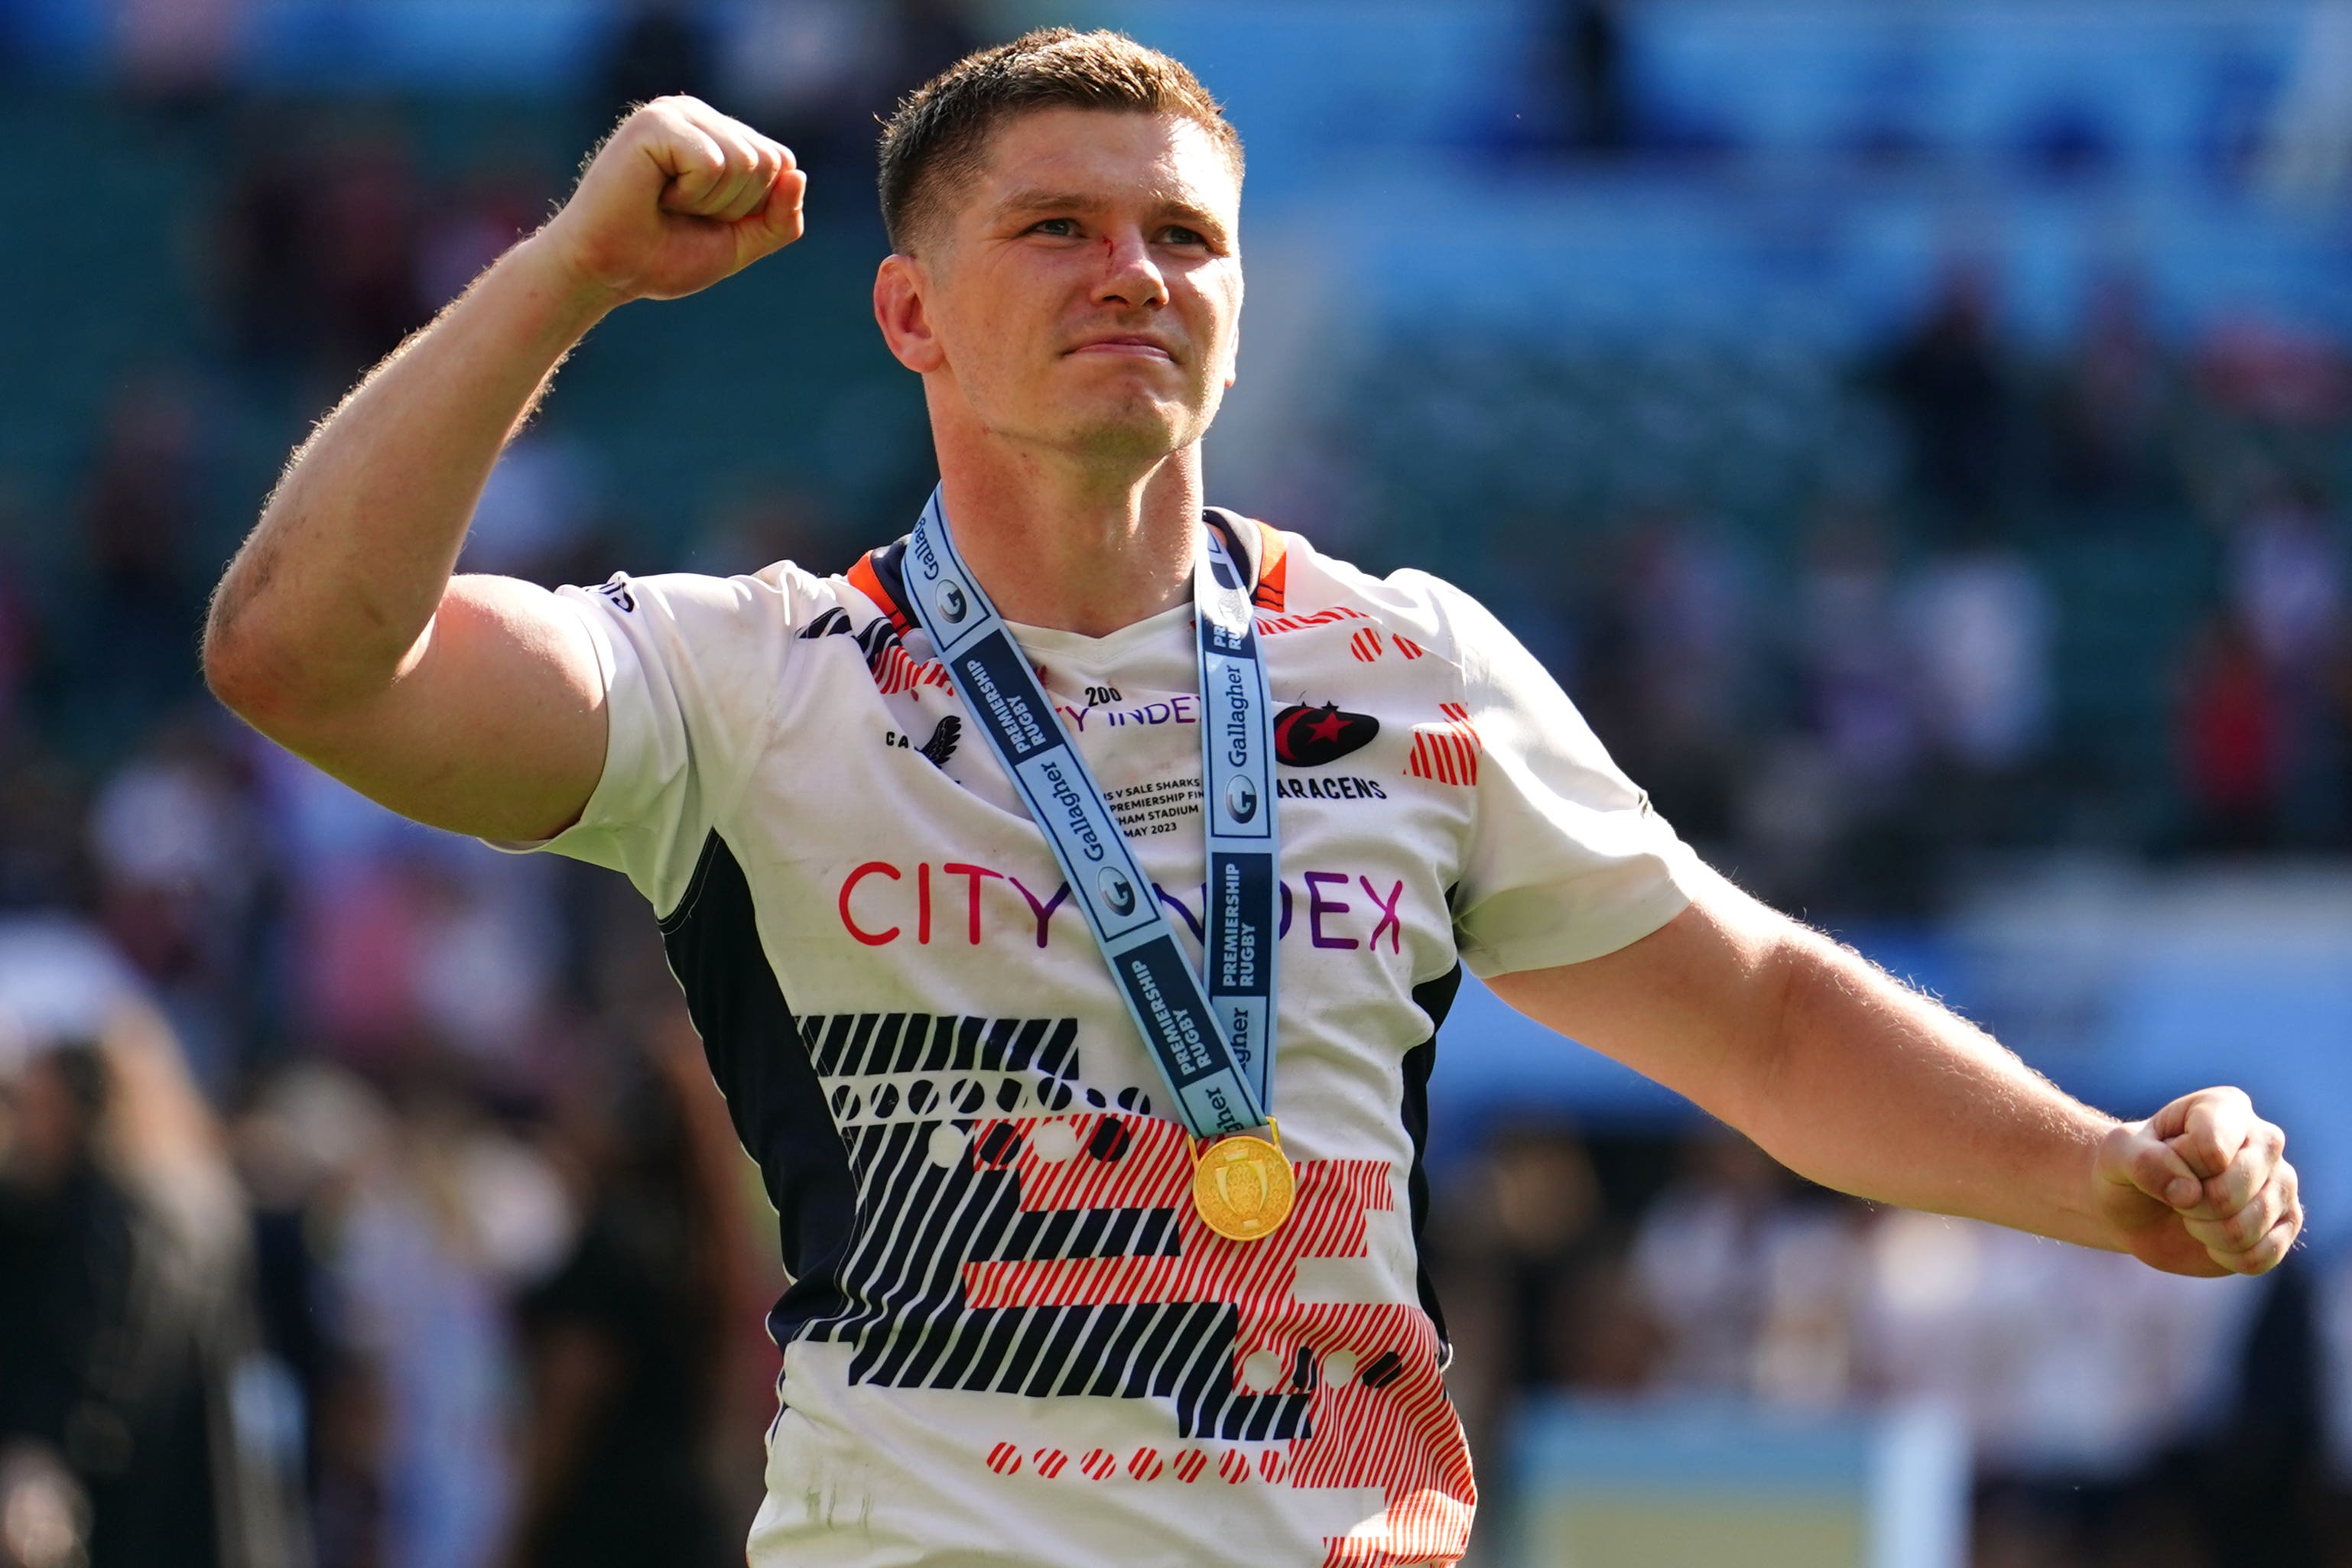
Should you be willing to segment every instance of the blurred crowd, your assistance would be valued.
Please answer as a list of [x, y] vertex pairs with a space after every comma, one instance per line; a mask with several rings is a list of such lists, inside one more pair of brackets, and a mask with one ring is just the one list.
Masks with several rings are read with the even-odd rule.
[[2352, 542], [2352, 360], [2340, 341], [2254, 318], [2168, 332], [2128, 269], [2099, 280], [2071, 338], [2043, 343], [2005, 328], [1990, 265], [1962, 258], [1885, 338], [1838, 357], [1781, 340], [1559, 347], [1450, 335], [1387, 345], [1285, 498], [1308, 528], [1373, 560], [1433, 564], [1484, 593], [1561, 676], [1612, 751], [1683, 831], [1759, 893], [1830, 921], [1930, 915], [2003, 856], [2076, 845], [2134, 857], [2342, 851], [2352, 844], [2352, 656], [2346, 565]]
[[[619, 880], [565, 862], [509, 857], [394, 820], [229, 721], [201, 690], [194, 649], [206, 591], [256, 506], [222, 455], [256, 428], [273, 453], [546, 211], [562, 173], [491, 149], [457, 177], [436, 177], [390, 120], [352, 123], [299, 102], [231, 103], [203, 44], [239, 6], [124, 5], [121, 87], [156, 117], [207, 120], [235, 153], [181, 267], [206, 312], [203, 351], [121, 379], [62, 506], [0, 471], [0, 1565], [300, 1564], [351, 1568], [734, 1562], [753, 1504], [775, 1355], [759, 1324], [780, 1284], [771, 1217], [710, 1087], [646, 911]], [[1608, 744], [1685, 831], [1761, 893], [1815, 912], [1927, 913], [1977, 853], [2081, 841], [2180, 853], [2352, 844], [2352, 685], [2341, 461], [2352, 391], [2341, 346], [2254, 326], [2179, 342], [2119, 278], [2054, 356], [2003, 334], [1993, 278], [1965, 266], [1890, 339], [1828, 370], [1794, 437], [1837, 458], [1804, 469], [1783, 531], [1749, 525], [1697, 484], [1586, 493], [1567, 429], [1402, 397], [1417, 459], [1462, 472], [1448, 431], [1502, 423], [1538, 477], [1492, 508], [1491, 537], [1442, 536], [1450, 565], [1555, 664]], [[1528, 1389], [1705, 1392], [1811, 1407], [1924, 1395], [1963, 1411], [1988, 1479], [1978, 1519], [1979, 1568], [2319, 1564], [2338, 1487], [2322, 1370], [2341, 1309], [2298, 1268], [2264, 1291], [2218, 1291], [2004, 1232], [1868, 1209], [1804, 1188], [1721, 1133], [1595, 1137], [1531, 1121], [1496, 1126], [1440, 1190], [1438, 1280], [1463, 1355], [1454, 1381], [1479, 1453], [1501, 1454], [1513, 1402]], [[583, 145], [627, 101], [690, 89], [762, 123], [863, 188], [875, 110], [978, 36], [947, 0], [740, 5], [732, 47], [683, 9], [647, 5], [624, 16], [579, 107]], [[567, 421], [560, 391], [484, 494], [465, 564], [558, 582], [666, 567], [611, 505], [596, 433]], [[1423, 562], [1441, 541], [1370, 423], [1338, 433], [1273, 517], [1348, 549]], [[785, 498], [683, 528], [746, 570], [785, 549], [826, 569], [905, 524]], [[1630, 137], [1606, 7], [1580, 6], [1562, 26], [1571, 145], [1607, 151]], [[1452, 345], [1449, 362], [1525, 409], [1576, 408], [1546, 368]], [[2143, 592], [2107, 570], [2151, 556], [2169, 563]]]

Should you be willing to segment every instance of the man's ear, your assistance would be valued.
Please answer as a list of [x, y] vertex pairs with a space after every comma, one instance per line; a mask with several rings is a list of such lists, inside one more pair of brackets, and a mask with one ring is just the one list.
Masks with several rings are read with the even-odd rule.
[[887, 345], [902, 365], [920, 374], [940, 369], [945, 362], [944, 350], [934, 331], [925, 299], [927, 283], [920, 262], [909, 255], [894, 253], [880, 263], [874, 287], [874, 314]]

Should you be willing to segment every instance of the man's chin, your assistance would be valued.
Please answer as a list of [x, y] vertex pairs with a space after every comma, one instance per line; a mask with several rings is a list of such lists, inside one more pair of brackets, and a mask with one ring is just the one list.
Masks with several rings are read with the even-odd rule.
[[1189, 409], [1159, 403], [1147, 408], [1124, 410], [1117, 414], [1086, 420], [1069, 426], [1066, 448], [1105, 462], [1120, 461], [1145, 464], [1160, 460], [1195, 442], [1205, 430], [1207, 421]]

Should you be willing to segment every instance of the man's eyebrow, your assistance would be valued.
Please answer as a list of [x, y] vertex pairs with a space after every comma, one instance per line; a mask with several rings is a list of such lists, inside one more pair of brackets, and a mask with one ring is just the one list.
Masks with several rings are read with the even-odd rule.
[[1000, 204], [1001, 210], [1009, 213], [1023, 213], [1048, 209], [1082, 209], [1093, 204], [1098, 199], [1076, 193], [1039, 188], [1033, 188], [1013, 193]]

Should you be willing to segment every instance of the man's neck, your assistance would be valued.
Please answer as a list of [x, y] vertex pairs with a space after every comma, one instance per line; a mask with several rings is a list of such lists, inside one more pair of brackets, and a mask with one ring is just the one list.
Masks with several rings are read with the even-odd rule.
[[1140, 475], [1108, 476], [1058, 461], [1015, 455], [994, 461], [948, 465], [943, 479], [943, 501], [958, 549], [998, 611], [1008, 621], [1100, 637], [1188, 599], [1202, 504], [1198, 448], [1173, 454]]

